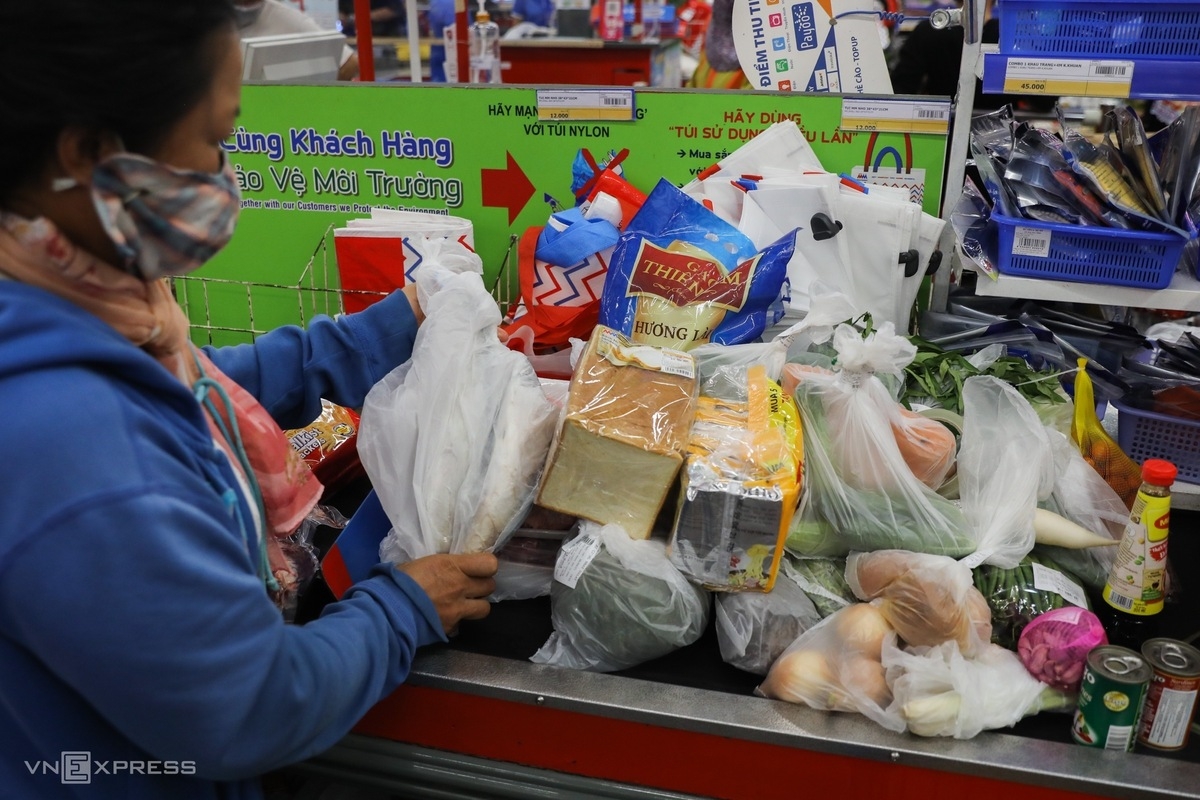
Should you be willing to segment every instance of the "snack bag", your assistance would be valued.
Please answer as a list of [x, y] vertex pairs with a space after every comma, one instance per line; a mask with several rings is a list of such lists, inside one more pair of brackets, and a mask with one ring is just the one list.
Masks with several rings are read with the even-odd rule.
[[1096, 413], [1092, 382], [1086, 371], [1087, 360], [1080, 357], [1075, 380], [1074, 403], [1075, 413], [1072, 423], [1071, 436], [1084, 458], [1118, 494], [1128, 508], [1132, 507], [1141, 483], [1141, 467], [1128, 456], [1104, 429]]
[[359, 425], [359, 415], [353, 410], [322, 400], [322, 412], [315, 420], [305, 427], [286, 431], [290, 444], [309, 465], [316, 477], [326, 489], [332, 491], [355, 479], [365, 475], [357, 450], [357, 437]]
[[789, 233], [759, 252], [749, 238], [664, 179], [660, 181], [626, 228], [614, 252], [601, 301], [600, 322], [640, 342], [686, 350], [704, 343], [734, 344], [756, 340], [768, 326], [778, 321], [783, 315], [782, 293], [788, 263], [794, 250], [795, 232]]

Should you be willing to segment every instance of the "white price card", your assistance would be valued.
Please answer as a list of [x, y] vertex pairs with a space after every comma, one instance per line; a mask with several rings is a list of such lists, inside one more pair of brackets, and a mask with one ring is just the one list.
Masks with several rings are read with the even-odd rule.
[[1040, 591], [1055, 592], [1074, 605], [1083, 608], [1087, 608], [1087, 601], [1083, 589], [1060, 572], [1033, 562], [1034, 587]]
[[553, 576], [555, 580], [574, 590], [579, 578], [598, 553], [601, 545], [599, 538], [593, 535], [584, 534], [565, 544], [561, 548], [556, 561]]
[[1135, 62], [1112, 60], [1076, 60], [1009, 58], [1006, 64], [1004, 92], [1020, 94], [1037, 94], [1121, 98], [1130, 97]]
[[1047, 230], [1019, 226], [1015, 228], [1011, 250], [1012, 255], [1016, 255], [1043, 258], [1049, 257], [1052, 233]]
[[635, 115], [635, 97], [633, 89], [570, 89], [566, 90], [540, 90], [536, 91], [538, 119], [545, 121], [573, 121], [592, 120], [625, 121], [633, 120]]
[[951, 102], [933, 100], [863, 99], [847, 97], [843, 99], [840, 128], [844, 130], [942, 134], [948, 134], [951, 109]]

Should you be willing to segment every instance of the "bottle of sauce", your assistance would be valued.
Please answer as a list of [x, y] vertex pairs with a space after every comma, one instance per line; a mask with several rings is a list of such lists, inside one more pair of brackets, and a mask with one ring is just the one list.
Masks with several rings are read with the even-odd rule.
[[1178, 471], [1172, 463], [1157, 459], [1147, 459], [1142, 466], [1142, 483], [1133, 506], [1117, 553], [1103, 590], [1104, 605], [1098, 609], [1110, 643], [1139, 651], [1142, 643], [1158, 634], [1158, 616], [1163, 609], [1170, 509], [1170, 490]]

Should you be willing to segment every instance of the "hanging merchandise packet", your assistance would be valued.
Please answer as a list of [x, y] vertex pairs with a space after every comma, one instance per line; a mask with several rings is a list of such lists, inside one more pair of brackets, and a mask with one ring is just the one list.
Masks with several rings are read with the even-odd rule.
[[600, 322], [639, 342], [684, 350], [709, 342], [726, 345], [754, 341], [783, 315], [782, 293], [788, 263], [794, 250], [796, 234], [792, 231], [758, 252], [750, 239], [664, 179], [659, 182], [620, 238], [612, 259], [601, 300]]

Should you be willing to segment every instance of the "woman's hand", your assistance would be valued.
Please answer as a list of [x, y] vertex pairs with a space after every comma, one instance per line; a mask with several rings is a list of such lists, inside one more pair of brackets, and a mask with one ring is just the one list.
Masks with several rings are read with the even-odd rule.
[[419, 304], [417, 285], [413, 282], [408, 282], [401, 290], [405, 295], [408, 300], [417, 322], [419, 326], [424, 321], [425, 317], [423, 310]]
[[495, 555], [483, 553], [466, 555], [436, 555], [420, 558], [406, 564], [396, 565], [398, 569], [416, 581], [429, 596], [437, 610], [443, 628], [448, 635], [454, 635], [462, 619], [483, 619], [491, 610], [486, 598], [495, 590], [494, 576], [499, 565]]

